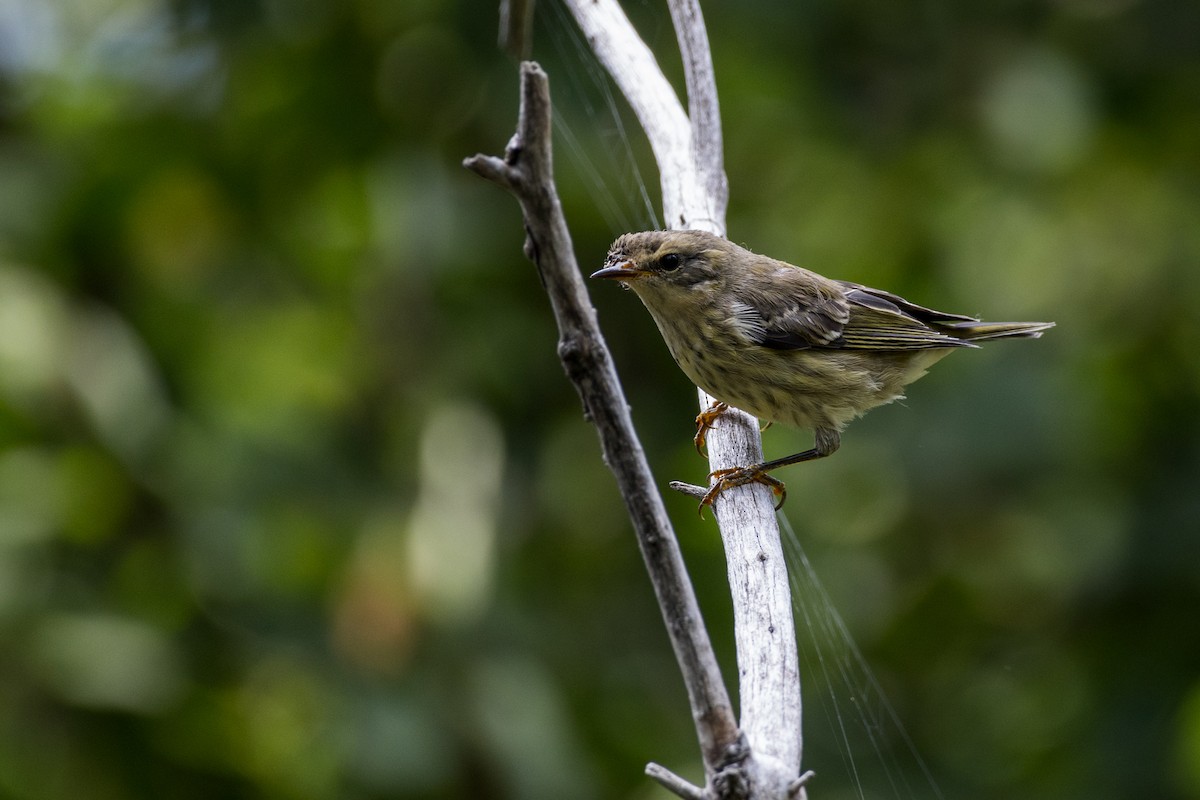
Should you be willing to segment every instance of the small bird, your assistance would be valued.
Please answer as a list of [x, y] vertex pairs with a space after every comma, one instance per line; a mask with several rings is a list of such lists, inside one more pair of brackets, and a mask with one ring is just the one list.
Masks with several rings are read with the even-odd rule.
[[872, 408], [903, 398], [903, 388], [923, 376], [929, 367], [956, 348], [975, 347], [975, 341], [1003, 338], [1039, 338], [1054, 322], [984, 322], [969, 316], [945, 313], [916, 305], [894, 294], [847, 281], [832, 280], [814, 272], [749, 251], [719, 236], [698, 230], [634, 232], [619, 236], [610, 249], [604, 267], [590, 277], [615, 280], [636, 292], [653, 317], [673, 358], [689, 379], [718, 401], [697, 417], [696, 447], [702, 452], [707, 432], [727, 406], [737, 407], [763, 420], [814, 430], [814, 447], [787, 457], [710, 473], [711, 487], [701, 502], [701, 511], [724, 490], [756, 481], [768, 485], [783, 503], [787, 496], [783, 483], [767, 474], [776, 468], [828, 456], [838, 449], [844, 425]]

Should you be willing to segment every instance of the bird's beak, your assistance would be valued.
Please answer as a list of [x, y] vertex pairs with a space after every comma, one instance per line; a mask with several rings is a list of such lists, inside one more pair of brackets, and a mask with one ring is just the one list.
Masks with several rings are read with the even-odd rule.
[[591, 275], [590, 278], [609, 279], [621, 281], [626, 281], [638, 278], [646, 274], [644, 270], [638, 268], [633, 261], [625, 261], [615, 265], [607, 266]]

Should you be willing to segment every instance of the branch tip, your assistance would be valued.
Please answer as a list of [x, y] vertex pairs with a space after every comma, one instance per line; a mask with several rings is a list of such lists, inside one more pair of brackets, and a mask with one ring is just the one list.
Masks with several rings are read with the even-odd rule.
[[705, 795], [703, 790], [687, 781], [659, 764], [651, 762], [646, 765], [645, 774], [652, 778], [669, 791], [685, 800], [704, 800]]
[[803, 791], [806, 786], [817, 774], [812, 770], [808, 770], [790, 783], [788, 787], [788, 796], [789, 800], [800, 800], [803, 796]]
[[708, 494], [708, 489], [692, 484], [680, 481], [669, 481], [669, 487], [674, 490], [697, 499], [702, 499]]
[[464, 167], [479, 176], [504, 188], [512, 190], [516, 179], [516, 173], [513, 167], [504, 160], [496, 157], [478, 154], [464, 159], [462, 163]]

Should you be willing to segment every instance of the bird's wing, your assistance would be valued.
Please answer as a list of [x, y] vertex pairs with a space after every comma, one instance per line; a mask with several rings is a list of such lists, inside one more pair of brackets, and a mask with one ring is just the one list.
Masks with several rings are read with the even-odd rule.
[[851, 317], [844, 331], [840, 346], [848, 349], [911, 350], [943, 347], [974, 346], [940, 329], [942, 325], [971, 321], [976, 322], [975, 318], [941, 312], [911, 303], [898, 295], [847, 282], [837, 282], [842, 286], [851, 309]]
[[896, 294], [846, 281], [836, 281], [842, 288], [848, 298], [853, 302], [887, 311], [906, 314], [928, 324], [971, 322], [980, 322], [974, 317], [938, 311], [913, 303]]
[[766, 280], [744, 283], [734, 288], [731, 309], [731, 320], [751, 342], [773, 349], [804, 349], [831, 346], [841, 338], [851, 314], [849, 302], [837, 284], [813, 273], [782, 263]]
[[971, 317], [940, 312], [911, 303], [894, 294], [852, 283], [829, 280], [795, 267], [771, 274], [770, 293], [744, 289], [737, 292], [733, 307], [734, 321], [753, 343], [773, 349], [853, 349], [899, 351], [974, 345], [940, 330], [935, 326], [978, 321]]

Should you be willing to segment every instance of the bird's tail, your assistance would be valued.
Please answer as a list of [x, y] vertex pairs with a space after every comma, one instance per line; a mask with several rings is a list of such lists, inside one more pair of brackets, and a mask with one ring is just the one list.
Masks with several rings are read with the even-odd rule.
[[1055, 326], [1055, 322], [993, 322], [964, 321], [953, 323], [942, 323], [937, 326], [951, 335], [964, 340], [971, 341], [1005, 338], [1039, 338], [1044, 331]]

